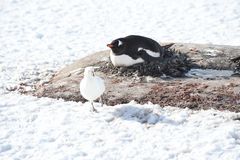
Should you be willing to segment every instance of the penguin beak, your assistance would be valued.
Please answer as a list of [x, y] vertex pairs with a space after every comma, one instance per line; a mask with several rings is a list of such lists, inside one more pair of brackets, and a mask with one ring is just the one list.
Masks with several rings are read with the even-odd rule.
[[107, 47], [112, 48], [113, 48], [113, 45], [111, 44], [107, 44]]

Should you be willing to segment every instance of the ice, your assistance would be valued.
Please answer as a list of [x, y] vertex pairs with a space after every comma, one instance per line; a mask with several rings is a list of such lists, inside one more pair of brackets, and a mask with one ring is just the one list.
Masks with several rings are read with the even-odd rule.
[[231, 70], [222, 70], [206, 69], [191, 69], [186, 75], [190, 77], [197, 77], [205, 79], [214, 78], [218, 78], [222, 77], [223, 78], [230, 77], [233, 73], [233, 71]]

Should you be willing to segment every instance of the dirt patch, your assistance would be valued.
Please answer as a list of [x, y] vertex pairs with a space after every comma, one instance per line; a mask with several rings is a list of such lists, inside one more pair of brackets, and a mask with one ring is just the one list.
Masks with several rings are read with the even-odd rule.
[[186, 80], [167, 82], [163, 83], [159, 83], [153, 86], [151, 92], [139, 99], [139, 102], [144, 103], [148, 101], [159, 104], [163, 106], [165, 105], [176, 106], [181, 108], [200, 109], [206, 109], [213, 108], [219, 110], [228, 110], [238, 112], [240, 111], [240, 85], [237, 81], [239, 80], [237, 79], [225, 80], [225, 84], [217, 86], [213, 83], [218, 83], [219, 80], [215, 80], [207, 81], [206, 80], [198, 82], [200, 80], [184, 79]]

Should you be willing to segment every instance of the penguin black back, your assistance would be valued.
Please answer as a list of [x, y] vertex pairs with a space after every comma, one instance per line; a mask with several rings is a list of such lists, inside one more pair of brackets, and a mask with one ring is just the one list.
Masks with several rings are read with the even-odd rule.
[[[153, 39], [137, 35], [130, 35], [124, 38], [120, 38], [113, 40], [110, 44], [106, 45], [112, 50], [112, 53], [110, 53], [110, 58], [114, 65], [116, 65], [120, 66], [124, 64], [126, 66], [132, 65], [138, 63], [145, 62], [158, 61], [163, 59], [164, 53], [164, 47], [161, 47], [159, 43], [154, 40]], [[129, 62], [130, 63], [125, 63], [123, 57], [125, 57], [125, 60]], [[130, 57], [131, 58], [126, 58], [126, 57]]]
[[[134, 49], [132, 50], [136, 49], [135, 50], [139, 48], [141, 48], [149, 50], [154, 52], [158, 52], [160, 53], [162, 52], [160, 44], [154, 40], [150, 38], [145, 37], [137, 35], [131, 35], [124, 38], [128, 43], [126, 44], [129, 45], [128, 49]], [[130, 47], [131, 46], [133, 47]]]

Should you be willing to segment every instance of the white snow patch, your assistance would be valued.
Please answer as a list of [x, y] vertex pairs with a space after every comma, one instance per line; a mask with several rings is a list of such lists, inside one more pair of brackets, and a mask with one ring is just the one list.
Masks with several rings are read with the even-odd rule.
[[204, 51], [204, 55], [206, 55], [214, 57], [224, 52], [216, 49], [205, 49]]

